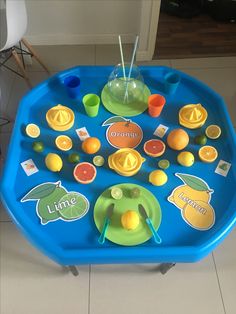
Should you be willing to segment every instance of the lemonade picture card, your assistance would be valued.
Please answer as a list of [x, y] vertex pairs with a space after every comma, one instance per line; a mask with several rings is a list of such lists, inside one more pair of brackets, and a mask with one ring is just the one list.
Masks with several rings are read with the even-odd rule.
[[163, 138], [166, 133], [167, 132], [169, 128], [166, 126], [162, 124], [160, 124], [156, 129], [153, 134], [156, 136], [161, 137], [159, 138]]
[[83, 128], [76, 129], [76, 132], [80, 140], [83, 141], [89, 137], [90, 137], [90, 136], [86, 128], [87, 127], [81, 127]]
[[187, 224], [196, 229], [201, 231], [208, 230], [214, 225], [215, 221], [215, 213], [214, 209], [210, 204], [211, 196], [214, 191], [210, 189], [208, 185], [205, 181], [198, 177], [192, 175], [179, 173], [174, 174], [185, 184], [180, 185], [173, 190], [171, 194], [168, 198], [168, 201], [173, 204], [180, 209], [182, 218], [184, 219]]
[[21, 200], [21, 203], [29, 201], [36, 201], [35, 209], [38, 216], [42, 225], [58, 220], [62, 220], [66, 222], [74, 221], [81, 218], [88, 212], [89, 208], [89, 202], [85, 196], [77, 192], [71, 191], [67, 191], [67, 189], [61, 185], [61, 181], [53, 183], [54, 182], [48, 182], [38, 185], [29, 191]]
[[215, 174], [216, 173], [225, 177], [226, 177], [230, 169], [231, 165], [232, 164], [223, 160], [220, 160], [215, 170]]
[[21, 165], [27, 176], [30, 176], [38, 172], [39, 171], [34, 162], [32, 159], [28, 159], [30, 160], [27, 160], [21, 163]]

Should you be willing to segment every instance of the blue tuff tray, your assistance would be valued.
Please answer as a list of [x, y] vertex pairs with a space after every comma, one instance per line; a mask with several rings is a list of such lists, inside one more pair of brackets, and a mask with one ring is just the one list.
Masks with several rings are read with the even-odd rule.
[[[151, 118], [146, 112], [131, 119], [142, 127], [144, 132], [144, 139], [137, 149], [144, 157], [143, 146], [144, 141], [154, 137], [153, 132], [160, 123], [169, 126], [170, 130], [179, 127], [178, 120], [178, 111], [181, 106], [190, 103], [202, 103], [208, 112], [208, 119], [206, 125], [217, 124], [222, 127], [222, 136], [216, 141], [208, 140], [208, 144], [216, 147], [219, 153], [217, 161], [211, 164], [201, 163], [197, 157], [197, 146], [193, 144], [193, 138], [200, 130], [188, 130], [191, 140], [188, 149], [193, 152], [196, 158], [196, 162], [193, 167], [188, 168], [180, 166], [176, 162], [177, 152], [167, 149], [164, 158], [170, 159], [171, 167], [165, 171], [169, 178], [168, 183], [161, 187], [155, 187], [148, 183], [148, 174], [157, 167], [157, 159], [147, 157], [147, 161], [143, 165], [140, 172], [132, 177], [123, 177], [108, 169], [107, 164], [103, 167], [97, 169], [97, 176], [93, 184], [85, 185], [77, 183], [72, 176], [73, 166], [66, 162], [67, 153], [58, 152], [54, 144], [55, 138], [59, 133], [50, 129], [47, 124], [45, 116], [48, 109], [58, 104], [62, 104], [71, 108], [75, 113], [75, 123], [73, 128], [68, 131], [60, 133], [70, 135], [81, 157], [81, 161], [92, 161], [92, 157], [84, 154], [81, 150], [81, 143], [74, 130], [85, 125], [91, 136], [97, 136], [102, 142], [101, 154], [106, 157], [116, 150], [107, 143], [105, 136], [106, 128], [101, 126], [104, 121], [113, 115], [101, 106], [97, 118], [90, 118], [86, 116], [81, 100], [84, 95], [88, 93], [100, 94], [113, 67], [83, 66], [61, 72], [45, 81], [36, 87], [23, 98], [20, 104], [10, 145], [1, 184], [1, 197], [4, 204], [15, 223], [32, 243], [52, 259], [61, 264], [66, 265], [93, 263], [126, 263], [149, 262], [193, 262], [202, 258], [212, 251], [224, 238], [235, 224], [236, 218], [236, 143], [234, 131], [223, 99], [208, 87], [197, 80], [181, 72], [176, 71], [181, 77], [181, 82], [177, 91], [174, 95], [166, 95], [163, 89], [163, 83], [165, 74], [172, 69], [165, 67], [140, 67], [146, 84], [153, 93], [159, 93], [164, 95], [167, 101], [165, 108], [159, 118]], [[138, 246], [128, 247], [119, 246], [108, 241], [102, 246], [98, 244], [99, 233], [93, 221], [93, 209], [96, 199], [109, 186], [120, 183], [132, 183], [139, 184], [151, 191], [157, 198], [162, 209], [162, 222], [158, 231], [163, 241], [161, 245], [156, 245], [152, 239]], [[35, 209], [35, 202], [20, 203], [21, 198], [36, 185], [46, 182], [56, 182], [60, 180], [67, 191], [77, 191], [85, 195], [90, 202], [89, 212], [81, 219], [69, 223], [59, 220], [41, 225]], [[182, 218], [178, 209], [166, 200], [173, 189], [183, 183], [173, 174], [178, 173], [186, 173], [200, 177], [207, 182], [210, 188], [215, 190], [210, 203], [215, 208], [216, 220], [214, 226], [206, 231], [200, 231], [191, 227]], [[31, 147], [33, 140], [25, 135], [24, 128], [29, 123], [39, 124], [41, 131], [40, 139], [45, 143], [46, 149], [42, 154], [35, 153]], [[78, 75], [81, 80], [81, 97], [76, 101], [68, 97], [62, 81], [69, 75]], [[53, 173], [47, 170], [44, 163], [44, 157], [49, 152], [56, 152], [62, 156], [64, 163], [62, 171], [58, 173]], [[32, 176], [27, 177], [19, 163], [32, 158], [40, 171]], [[226, 178], [213, 172], [220, 158], [233, 164]]]

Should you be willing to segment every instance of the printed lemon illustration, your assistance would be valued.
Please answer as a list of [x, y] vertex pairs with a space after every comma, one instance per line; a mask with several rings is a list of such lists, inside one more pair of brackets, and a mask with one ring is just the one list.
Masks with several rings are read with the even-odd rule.
[[137, 228], [139, 224], [140, 221], [139, 216], [137, 212], [133, 210], [127, 210], [121, 217], [121, 223], [124, 229], [129, 230], [133, 230]]
[[201, 200], [197, 200], [187, 203], [184, 207], [182, 213], [183, 218], [191, 225], [195, 228], [201, 230], [207, 230], [212, 227], [215, 221], [215, 214], [214, 210], [210, 204]]
[[78, 193], [73, 192], [65, 194], [60, 200], [59, 203], [60, 208], [59, 213], [64, 219], [68, 220], [72, 220], [77, 219], [83, 216], [87, 213], [89, 206], [88, 200], [82, 195]]
[[143, 136], [143, 132], [139, 125], [133, 122], [132, 121], [119, 116], [115, 116], [108, 119], [104, 122], [102, 126], [109, 126], [107, 130], [106, 135], [108, 141], [113, 147], [118, 148], [134, 148], [138, 146], [142, 140]]

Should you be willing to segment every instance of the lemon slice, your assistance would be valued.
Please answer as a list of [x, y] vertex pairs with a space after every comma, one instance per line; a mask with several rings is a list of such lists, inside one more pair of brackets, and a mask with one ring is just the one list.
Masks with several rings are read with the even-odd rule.
[[40, 128], [35, 124], [31, 124], [33, 123], [27, 125], [25, 130], [27, 135], [32, 138], [36, 138], [39, 137], [40, 133]]
[[170, 164], [170, 163], [167, 159], [163, 159], [159, 161], [158, 164], [159, 168], [164, 169], [165, 169], [169, 168]]
[[116, 187], [115, 187], [111, 189], [111, 197], [116, 200], [118, 200], [122, 198], [123, 196], [123, 192], [120, 188]]
[[93, 164], [98, 167], [100, 167], [104, 165], [105, 161], [104, 157], [99, 155], [98, 155], [94, 157], [93, 160]]
[[211, 139], [216, 139], [220, 137], [221, 133], [221, 128], [217, 125], [211, 125], [207, 127], [205, 131], [206, 136]]
[[212, 146], [204, 146], [200, 148], [198, 152], [199, 156], [200, 159], [204, 162], [210, 163], [214, 162], [217, 158], [218, 157], [218, 153], [216, 149]]
[[56, 138], [55, 143], [57, 147], [58, 148], [63, 151], [67, 151], [71, 149], [73, 145], [73, 143], [70, 137], [69, 137], [65, 135], [61, 135]]

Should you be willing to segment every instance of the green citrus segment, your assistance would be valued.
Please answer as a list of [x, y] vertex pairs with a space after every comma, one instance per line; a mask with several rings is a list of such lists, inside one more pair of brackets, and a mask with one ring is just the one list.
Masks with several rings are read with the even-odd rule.
[[158, 167], [162, 169], [166, 169], [169, 168], [170, 164], [170, 163], [167, 159], [163, 159], [158, 162]]
[[98, 155], [94, 157], [93, 160], [93, 164], [96, 166], [100, 167], [104, 165], [105, 161], [104, 157], [99, 155]]
[[57, 205], [59, 209], [59, 213], [64, 219], [69, 220], [73, 220], [83, 216], [86, 214], [89, 208], [89, 204], [87, 199], [82, 195], [78, 193], [74, 192], [70, 192], [72, 193], [68, 193], [62, 197]]
[[116, 200], [118, 200], [122, 198], [123, 197], [123, 193], [121, 189], [117, 187], [115, 187], [111, 189], [111, 197]]
[[27, 125], [25, 131], [28, 136], [32, 138], [36, 138], [39, 137], [40, 133], [40, 128], [35, 124], [31, 123]]
[[44, 146], [43, 142], [33, 142], [32, 147], [35, 152], [39, 152], [39, 153], [44, 151]]
[[68, 157], [68, 161], [71, 163], [78, 163], [80, 161], [80, 157], [78, 153], [71, 153]]
[[130, 194], [131, 198], [135, 199], [140, 197], [141, 192], [139, 188], [135, 187], [136, 188], [131, 189]]
[[198, 145], [205, 145], [207, 142], [207, 137], [204, 135], [199, 135], [194, 138], [194, 142]]

